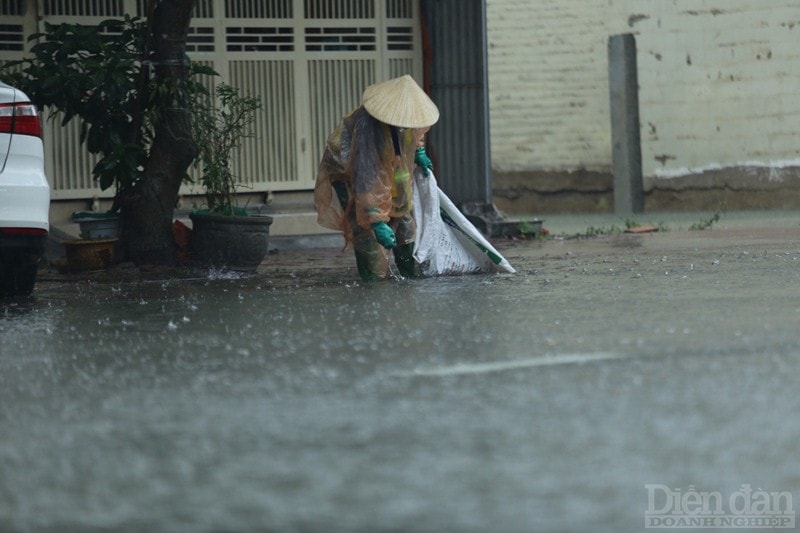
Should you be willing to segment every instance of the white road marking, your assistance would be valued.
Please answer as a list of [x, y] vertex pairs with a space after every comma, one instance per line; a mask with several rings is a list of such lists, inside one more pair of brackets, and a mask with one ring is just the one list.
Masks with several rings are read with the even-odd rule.
[[443, 367], [418, 368], [411, 371], [398, 374], [405, 376], [425, 376], [430, 377], [479, 374], [533, 367], [590, 362], [593, 361], [623, 358], [623, 355], [605, 352], [595, 353], [572, 353], [548, 355], [534, 358], [500, 361], [480, 363], [464, 363]]

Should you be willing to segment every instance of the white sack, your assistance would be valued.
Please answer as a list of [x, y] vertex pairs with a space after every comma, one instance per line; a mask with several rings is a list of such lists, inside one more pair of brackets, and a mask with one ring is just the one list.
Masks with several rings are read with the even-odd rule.
[[482, 272], [502, 272], [515, 273], [514, 269], [508, 262], [465, 217], [452, 202], [438, 187], [435, 177], [431, 172], [428, 177], [418, 168], [414, 176], [413, 199], [413, 215], [417, 226], [414, 256], [420, 267], [422, 274], [428, 276], [477, 273]]

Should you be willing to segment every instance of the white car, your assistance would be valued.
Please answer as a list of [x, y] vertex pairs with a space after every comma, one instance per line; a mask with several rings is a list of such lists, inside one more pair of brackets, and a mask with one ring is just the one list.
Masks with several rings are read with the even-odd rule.
[[43, 257], [49, 230], [50, 187], [44, 171], [44, 156], [41, 119], [36, 108], [24, 93], [0, 82], [0, 298], [30, 294], [34, 287], [39, 263]]

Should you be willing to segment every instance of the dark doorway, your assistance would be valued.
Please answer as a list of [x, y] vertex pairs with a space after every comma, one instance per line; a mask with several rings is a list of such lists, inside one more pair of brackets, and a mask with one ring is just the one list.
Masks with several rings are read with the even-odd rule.
[[488, 205], [492, 204], [488, 100], [487, 54], [485, 10], [485, 0], [421, 0], [421, 6], [426, 89], [440, 110], [442, 116], [429, 135], [428, 142], [440, 187], [457, 205], [466, 203]]

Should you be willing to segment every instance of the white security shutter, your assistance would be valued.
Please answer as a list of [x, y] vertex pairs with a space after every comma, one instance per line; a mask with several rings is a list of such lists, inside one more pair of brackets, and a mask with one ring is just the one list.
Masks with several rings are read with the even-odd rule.
[[[407, 73], [421, 81], [421, 59], [417, 0], [198, 0], [187, 42], [187, 51], [193, 60], [212, 66], [221, 75], [215, 82], [226, 81], [244, 93], [260, 97], [264, 106], [257, 119], [253, 137], [244, 140], [242, 149], [234, 161], [234, 171], [243, 181], [243, 192], [261, 191], [312, 190], [316, 170], [326, 138], [343, 114], [359, 105], [362, 91], [367, 85]], [[89, 198], [101, 194], [90, 176], [94, 161], [77, 142], [79, 133], [77, 123], [64, 128], [49, 121], [46, 127], [46, 161], [53, 188], [53, 198]], [[147, 0], [42, 0], [43, 10], [39, 28], [43, 30], [43, 23], [75, 22], [88, 25], [127, 14], [145, 16]], [[25, 27], [25, 35], [36, 31], [35, 9], [11, 17], [4, 14], [2, 24], [18, 22]], [[0, 32], [0, 61], [17, 58], [20, 53], [3, 46], [4, 33]], [[12, 0], [9, 6], [16, 6], [18, 10], [36, 0]], [[183, 194], [202, 193], [197, 186], [184, 186]], [[114, 191], [108, 191], [101, 196], [111, 196]]]

